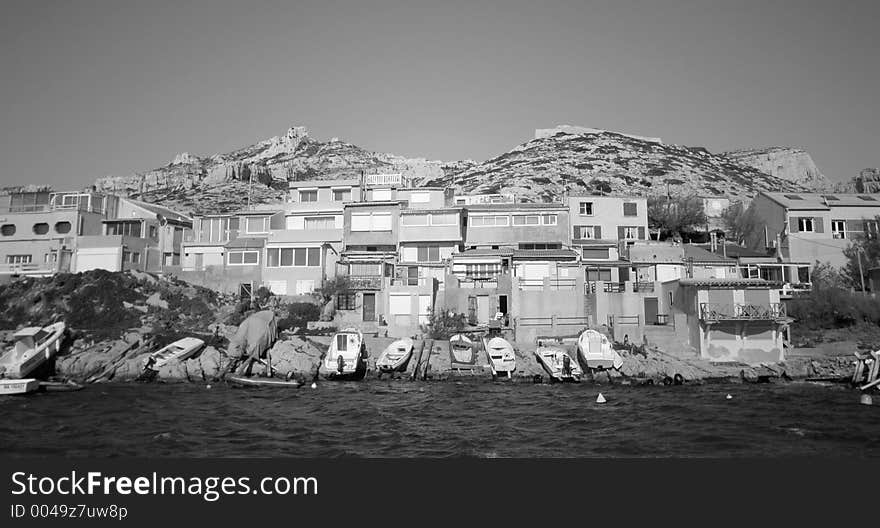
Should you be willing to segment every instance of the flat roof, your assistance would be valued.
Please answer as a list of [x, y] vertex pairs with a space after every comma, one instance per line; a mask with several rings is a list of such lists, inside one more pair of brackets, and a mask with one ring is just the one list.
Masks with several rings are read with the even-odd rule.
[[740, 288], [747, 287], [775, 289], [781, 287], [783, 282], [769, 281], [762, 279], [729, 279], [713, 278], [711, 279], [674, 279], [674, 281], [678, 281], [680, 285], [684, 286], [707, 287], [730, 288]]
[[292, 189], [306, 187], [318, 187], [322, 188], [339, 187], [360, 187], [360, 179], [343, 179], [341, 180], [313, 180], [295, 181], [289, 182], [289, 188]]
[[860, 193], [817, 193], [795, 192], [764, 192], [763, 194], [773, 201], [788, 209], [801, 210], [828, 210], [832, 207], [880, 207], [880, 194]]
[[479, 204], [463, 205], [464, 209], [482, 212], [496, 212], [522, 210], [550, 210], [555, 209], [567, 211], [568, 205], [561, 203], [547, 203], [527, 202], [525, 203], [506, 203], [484, 204]]

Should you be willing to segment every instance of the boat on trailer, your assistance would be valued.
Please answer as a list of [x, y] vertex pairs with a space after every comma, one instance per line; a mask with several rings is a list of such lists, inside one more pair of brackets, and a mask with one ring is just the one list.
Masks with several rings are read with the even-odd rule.
[[380, 373], [390, 373], [402, 371], [406, 369], [408, 362], [412, 355], [414, 346], [413, 340], [409, 338], [403, 338], [393, 342], [383, 350], [376, 363], [376, 367]]
[[493, 379], [499, 376], [506, 376], [508, 379], [512, 379], [512, 374], [516, 369], [516, 363], [515, 354], [512, 345], [506, 340], [497, 336], [485, 341], [485, 347], [492, 373]]
[[580, 382], [582, 378], [583, 372], [576, 359], [571, 357], [567, 351], [561, 345], [543, 341], [539, 341], [535, 354], [536, 358], [541, 365], [550, 377], [551, 382]]
[[205, 344], [203, 340], [192, 337], [186, 337], [172, 343], [151, 354], [144, 367], [144, 370], [152, 370], [157, 371], [166, 364], [177, 361], [183, 361], [195, 355]]
[[15, 342], [12, 348], [0, 356], [0, 377], [11, 379], [22, 379], [26, 378], [39, 367], [56, 354], [60, 349], [63, 340], [63, 336], [66, 326], [64, 322], [60, 322], [44, 327], [27, 327], [16, 332], [13, 336]]
[[585, 367], [594, 370], [598, 370], [619, 369], [622, 365], [623, 361], [619, 353], [615, 350], [607, 336], [593, 329], [586, 329], [578, 338], [577, 344], [579, 356]]
[[360, 380], [364, 378], [366, 373], [366, 364], [367, 350], [362, 333], [357, 328], [347, 328], [334, 334], [327, 352], [319, 368], [319, 374], [329, 380]]

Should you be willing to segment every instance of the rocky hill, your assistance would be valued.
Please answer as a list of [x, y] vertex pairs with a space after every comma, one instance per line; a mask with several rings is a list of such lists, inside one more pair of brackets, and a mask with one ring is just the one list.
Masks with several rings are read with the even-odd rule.
[[248, 182], [253, 181], [250, 190], [252, 203], [264, 203], [282, 200], [289, 180], [332, 180], [358, 177], [361, 173], [398, 172], [418, 183], [441, 177], [449, 169], [460, 170], [473, 162], [453, 162], [449, 164], [417, 158], [413, 159], [386, 153], [373, 152], [335, 138], [328, 141], [319, 141], [309, 137], [306, 127], [291, 127], [284, 136], [277, 136], [229, 153], [203, 157], [184, 152], [178, 155], [167, 165], [145, 172], [122, 177], [106, 177], [95, 181], [96, 190], [121, 194], [159, 203], [186, 212], [205, 213], [235, 210], [245, 206], [248, 194]]
[[579, 127], [559, 127], [555, 135], [543, 130], [536, 131], [536, 138], [488, 161], [456, 171], [449, 171], [441, 177], [426, 182], [432, 185], [452, 186], [461, 191], [471, 193], [495, 193], [503, 191], [516, 194], [520, 199], [540, 201], [558, 200], [563, 192], [594, 194], [612, 193], [629, 195], [648, 194], [694, 194], [749, 198], [763, 190], [804, 190], [800, 184], [762, 172], [754, 167], [740, 164], [724, 155], [710, 153], [706, 148], [663, 144], [659, 138], [648, 138]]
[[753, 167], [764, 173], [792, 182], [805, 188], [817, 192], [830, 191], [833, 187], [833, 183], [821, 173], [810, 155], [806, 152], [800, 149], [785, 147], [769, 147], [771, 148], [739, 150], [725, 153], [726, 157], [741, 165]]

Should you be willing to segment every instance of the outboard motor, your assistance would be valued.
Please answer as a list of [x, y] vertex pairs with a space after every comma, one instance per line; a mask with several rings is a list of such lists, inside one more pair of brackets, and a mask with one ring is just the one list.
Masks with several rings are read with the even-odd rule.
[[343, 373], [346, 363], [342, 355], [339, 355], [337, 359], [337, 369], [340, 374]]

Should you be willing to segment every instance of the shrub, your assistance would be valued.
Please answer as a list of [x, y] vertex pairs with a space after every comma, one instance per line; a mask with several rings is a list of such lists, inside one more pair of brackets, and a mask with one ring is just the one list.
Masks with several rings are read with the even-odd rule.
[[465, 314], [456, 312], [452, 310], [444, 309], [437, 312], [432, 312], [429, 321], [427, 325], [422, 325], [422, 332], [432, 339], [447, 339], [456, 334], [461, 332], [467, 325]]
[[285, 314], [278, 320], [277, 327], [279, 331], [288, 330], [292, 330], [298, 327], [301, 334], [307, 327], [307, 323], [311, 321], [317, 321], [320, 319], [321, 309], [318, 305], [308, 302], [296, 302], [286, 305]]

